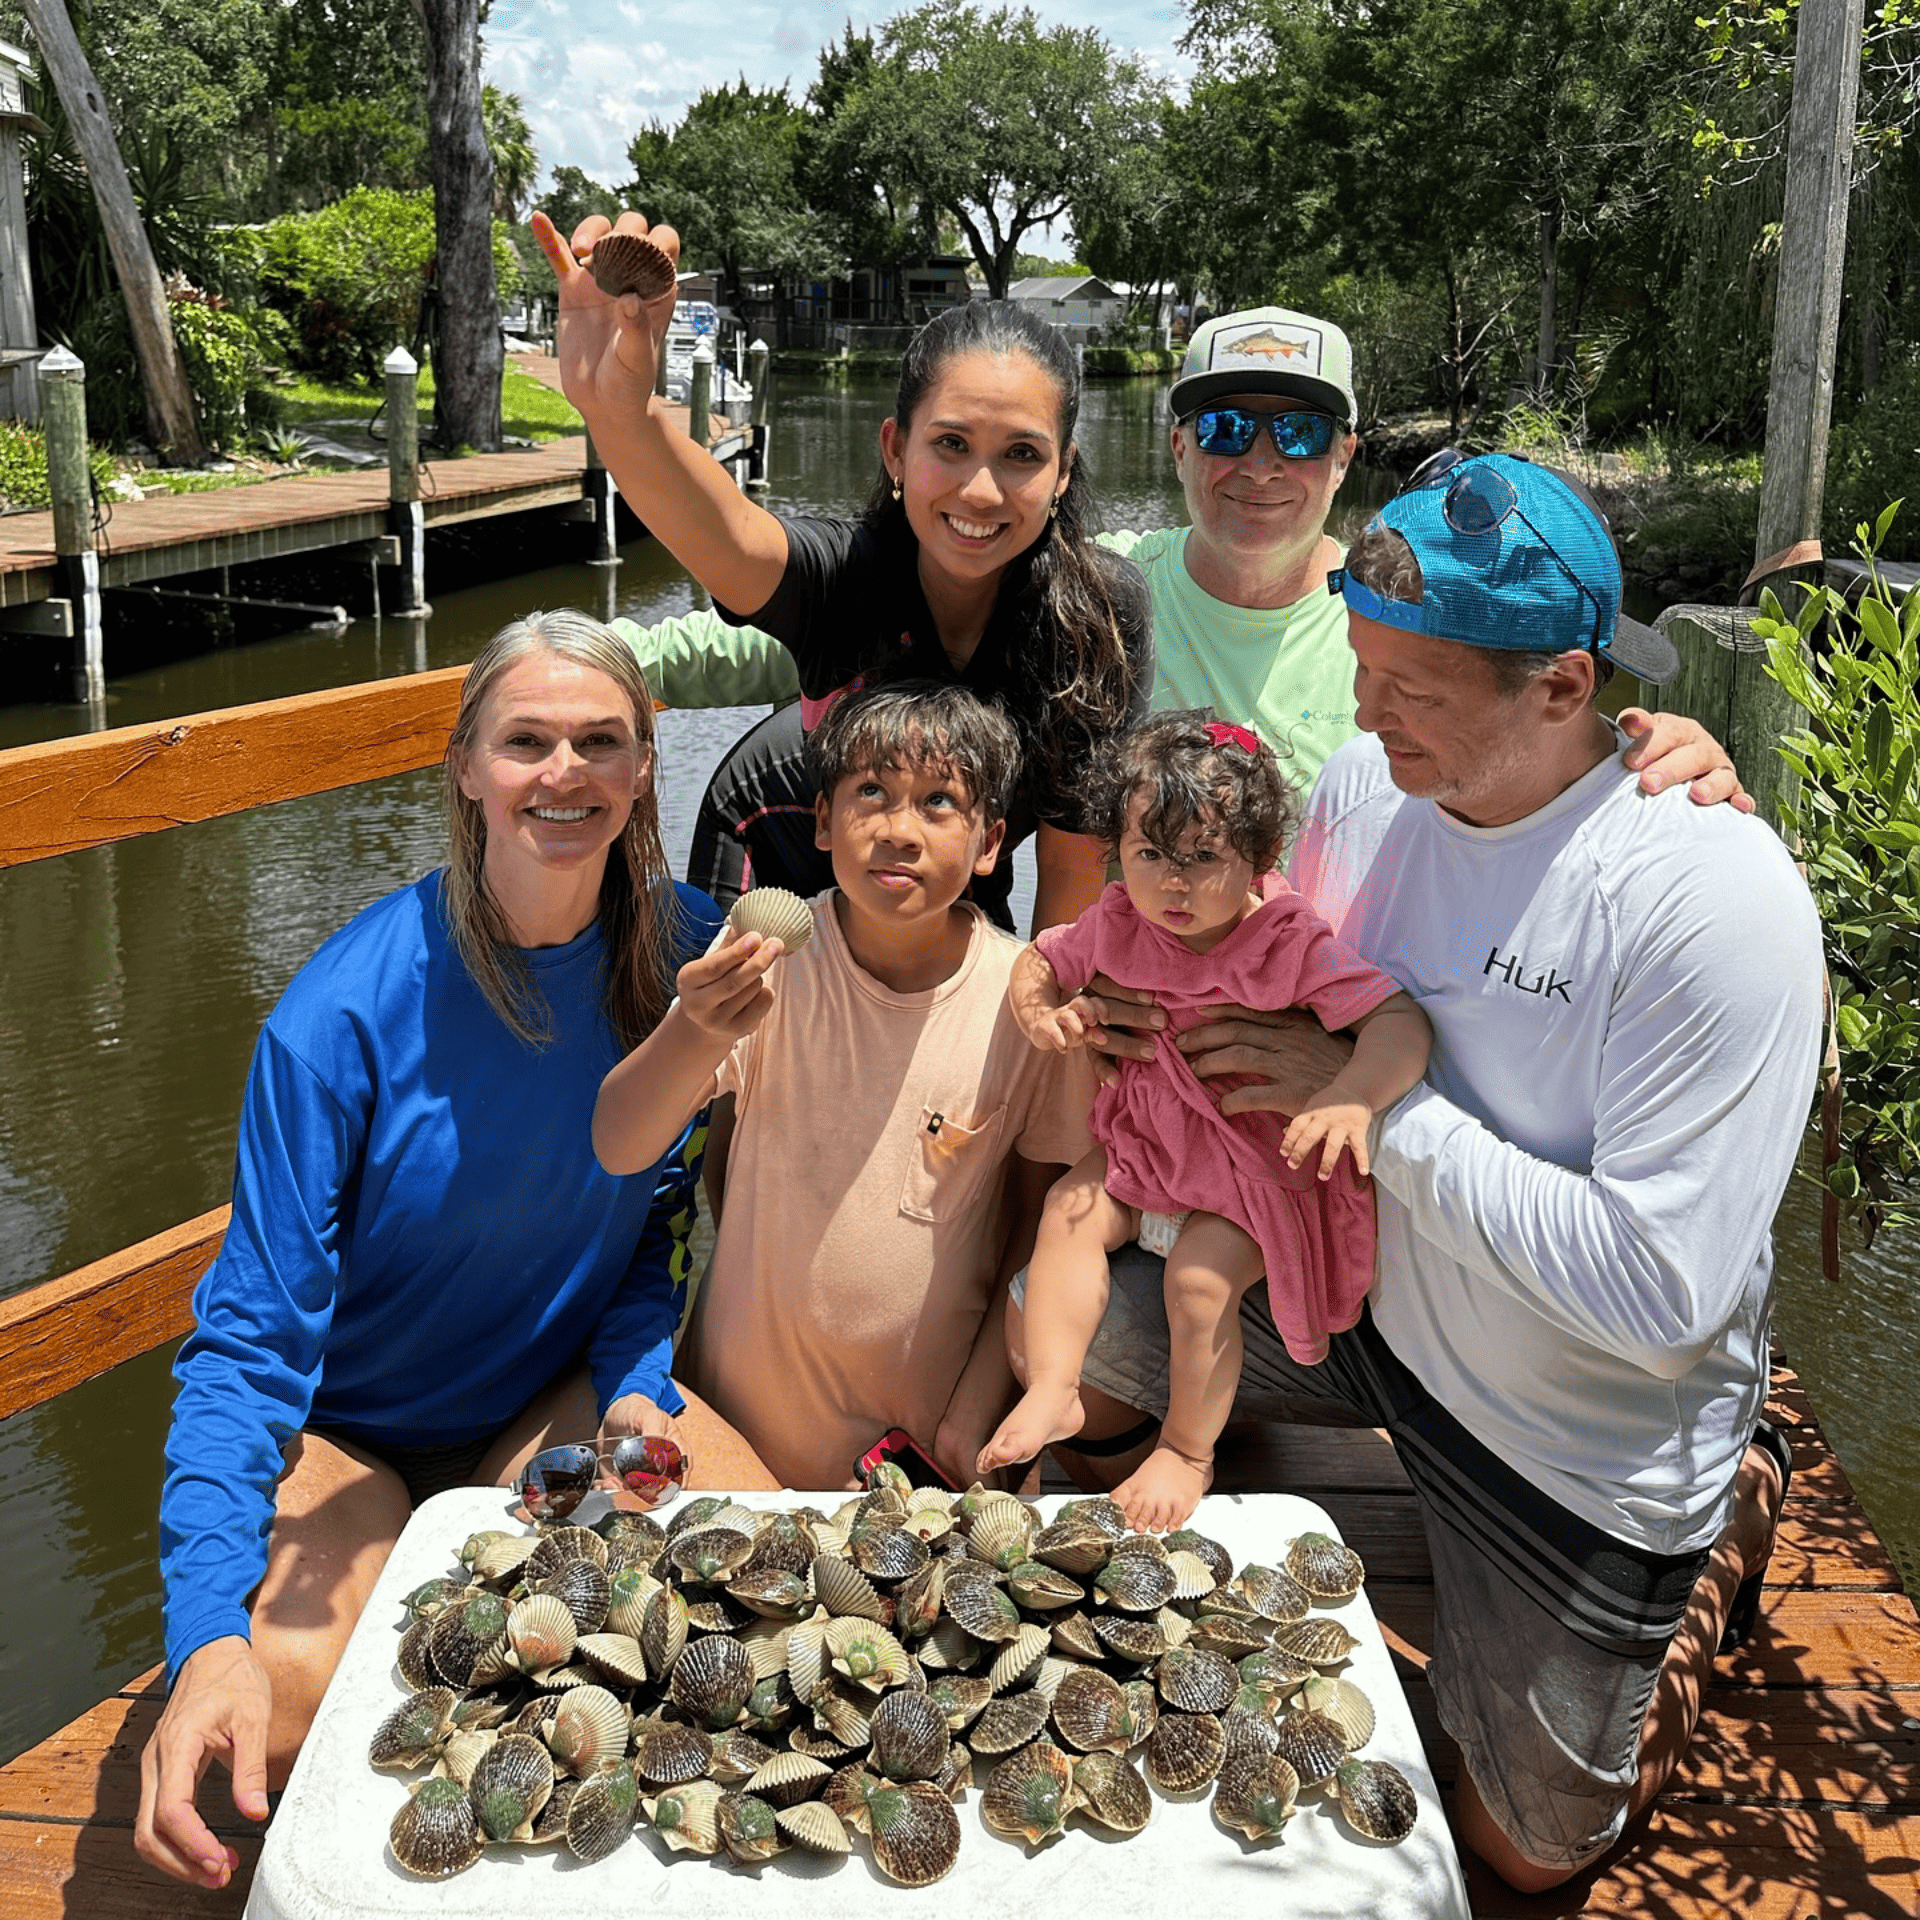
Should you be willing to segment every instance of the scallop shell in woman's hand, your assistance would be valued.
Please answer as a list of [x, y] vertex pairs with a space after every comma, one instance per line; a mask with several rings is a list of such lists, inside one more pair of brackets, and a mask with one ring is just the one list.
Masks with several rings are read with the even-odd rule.
[[587, 265], [602, 291], [615, 298], [631, 292], [648, 302], [675, 288], [676, 270], [673, 260], [651, 240], [634, 234], [616, 232], [605, 235], [595, 245]]
[[798, 952], [806, 946], [814, 931], [813, 911], [809, 904], [788, 890], [776, 887], [753, 889], [742, 895], [734, 904], [729, 914], [729, 922], [737, 933], [759, 933], [764, 939], [779, 939], [788, 953]]

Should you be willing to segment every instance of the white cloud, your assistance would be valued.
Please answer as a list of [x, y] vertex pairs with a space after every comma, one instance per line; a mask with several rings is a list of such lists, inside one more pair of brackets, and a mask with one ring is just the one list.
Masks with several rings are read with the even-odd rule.
[[[703, 90], [744, 77], [754, 86], [786, 84], [798, 100], [816, 75], [818, 48], [840, 38], [848, 18], [862, 31], [906, 8], [872, 10], [838, 0], [737, 0], [723, 16], [710, 6], [644, 7], [627, 0], [496, 0], [485, 30], [485, 71], [488, 81], [521, 97], [546, 178], [557, 165], [572, 165], [614, 186], [629, 177], [626, 150], [634, 134], [652, 117], [672, 125]], [[1192, 67], [1174, 48], [1186, 22], [1183, 9], [1136, 0], [1047, 0], [1035, 8], [1046, 23], [1095, 28], [1153, 71], [1184, 79]]]

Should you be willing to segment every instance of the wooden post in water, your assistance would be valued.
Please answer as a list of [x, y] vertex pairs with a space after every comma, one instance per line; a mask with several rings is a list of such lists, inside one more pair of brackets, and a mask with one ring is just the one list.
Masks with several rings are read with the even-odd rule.
[[751, 394], [749, 413], [751, 439], [746, 486], [750, 491], [764, 491], [769, 487], [768, 456], [770, 433], [770, 347], [764, 339], [755, 338], [748, 350]]
[[399, 591], [391, 611], [399, 617], [426, 618], [432, 610], [426, 598], [424, 516], [420, 495], [418, 414], [417, 409], [418, 364], [404, 346], [396, 346], [384, 362], [390, 486], [389, 525], [400, 541]]
[[66, 641], [60, 676], [65, 697], [93, 709], [95, 727], [104, 725], [104, 637], [98, 561], [93, 528], [93, 506], [83, 362], [67, 348], [56, 345], [40, 362], [40, 395], [52, 506], [57, 576], [71, 607], [71, 637]]
[[590, 510], [592, 526], [588, 564], [610, 568], [620, 565], [616, 534], [617, 487], [599, 455], [589, 430], [586, 436], [585, 469], [583, 476], [583, 496]]
[[696, 345], [692, 359], [689, 432], [695, 444], [703, 448], [710, 444], [711, 404], [714, 357], [714, 347], [710, 337], [702, 337]]

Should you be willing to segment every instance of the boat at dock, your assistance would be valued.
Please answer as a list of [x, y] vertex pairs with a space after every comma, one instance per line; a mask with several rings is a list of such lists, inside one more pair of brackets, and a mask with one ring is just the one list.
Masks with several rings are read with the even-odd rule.
[[[1693, 1748], [1672, 1784], [1602, 1866], [1548, 1897], [1521, 1898], [1467, 1861], [1471, 1910], [1483, 1919], [1636, 1913], [1683, 1919], [1911, 1916], [1920, 1909], [1920, 1621], [1791, 1368], [1777, 1358], [1768, 1411], [1793, 1444], [1795, 1475], [1767, 1579], [1760, 1624], [1745, 1648], [1718, 1663]], [[0, 869], [184, 829], [278, 802], [434, 766], [440, 759], [465, 669], [454, 667], [0, 752]], [[159, 1878], [132, 1851], [139, 1755], [164, 1702], [158, 1670], [137, 1677], [0, 1770], [0, 1908], [10, 1920], [239, 1913], [259, 1838], [235, 1817], [217, 1774], [203, 1793], [204, 1808], [243, 1857], [237, 1883], [214, 1896]], [[1438, 1721], [1425, 1677], [1432, 1613], [1431, 1572], [1416, 1504], [1390, 1446], [1376, 1433], [1313, 1427], [1235, 1427], [1223, 1443], [1217, 1492], [1279, 1488], [1322, 1505], [1369, 1565], [1368, 1597], [1383, 1626], [1444, 1802], [1450, 1802], [1459, 1759]], [[189, 1324], [191, 1287], [219, 1247], [227, 1210], [221, 1207], [0, 1303], [0, 1421], [42, 1406], [178, 1337]], [[174, 909], [190, 925], [197, 905], [182, 897]]]

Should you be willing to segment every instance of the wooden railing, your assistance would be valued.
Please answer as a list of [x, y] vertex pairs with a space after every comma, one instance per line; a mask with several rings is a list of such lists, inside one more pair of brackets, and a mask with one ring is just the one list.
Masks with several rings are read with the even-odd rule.
[[[443, 755], [467, 669], [458, 667], [0, 752], [0, 869], [438, 764]], [[0, 1420], [26, 1410], [187, 1332], [192, 1288], [219, 1249], [229, 1214], [225, 1206], [0, 1302]]]

